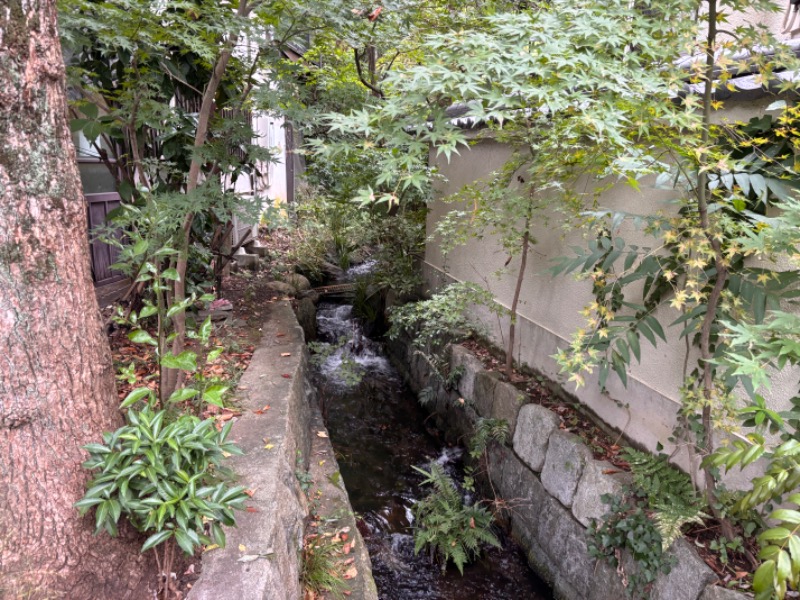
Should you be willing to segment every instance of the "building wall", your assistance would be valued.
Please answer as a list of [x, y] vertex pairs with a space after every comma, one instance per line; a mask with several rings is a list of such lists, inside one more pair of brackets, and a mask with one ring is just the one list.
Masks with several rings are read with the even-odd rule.
[[[577, 281], [569, 276], [552, 277], [547, 271], [556, 257], [570, 255], [570, 246], [586, 246], [583, 230], [565, 230], [557, 212], [537, 216], [533, 234], [537, 243], [532, 247], [519, 304], [518, 343], [514, 350], [515, 358], [557, 381], [608, 424], [652, 451], [660, 442], [670, 451], [669, 439], [676, 424], [679, 395], [687, 352], [685, 341], [677, 338], [682, 327], [667, 328], [668, 343], [662, 342], [655, 348], [642, 339], [642, 361], [631, 368], [627, 389], [612, 372], [608, 378], [608, 392], [601, 392], [595, 376], [589, 377], [585, 386], [576, 390], [572, 384], [567, 386], [552, 355], [567, 345], [572, 334], [586, 323], [580, 311], [593, 301], [590, 281]], [[519, 265], [519, 257], [514, 257], [503, 272], [499, 274], [508, 257], [491, 234], [479, 239], [473, 238], [447, 255], [443, 254], [435, 224], [454, 206], [441, 199], [502, 166], [511, 154], [512, 149], [487, 138], [463, 151], [449, 163], [432, 155], [431, 159], [447, 180], [438, 187], [427, 221], [428, 241], [423, 269], [430, 291], [452, 281], [472, 281], [490, 290], [499, 304], [510, 308]], [[654, 189], [645, 182], [638, 192], [627, 186], [618, 185], [603, 193], [599, 201], [601, 207], [643, 214], [673, 210], [668, 201], [674, 192]], [[788, 371], [776, 375], [769, 397], [772, 406], [783, 409], [797, 388], [797, 373]], [[473, 313], [488, 329], [491, 340], [503, 348], [509, 319], [498, 319], [477, 306]], [[764, 99], [756, 102], [732, 103], [718, 118], [742, 119], [763, 114], [770, 100]], [[624, 224], [622, 234], [630, 242], [652, 247], [654, 241]], [[681, 314], [665, 307], [659, 316], [662, 323], [670, 323]], [[678, 452], [675, 459], [686, 468], [690, 467], [688, 455]], [[691, 349], [688, 363], [690, 372], [697, 358]]]

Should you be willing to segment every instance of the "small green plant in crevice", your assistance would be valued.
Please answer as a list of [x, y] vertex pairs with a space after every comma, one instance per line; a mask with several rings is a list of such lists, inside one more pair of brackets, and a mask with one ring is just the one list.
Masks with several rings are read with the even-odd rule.
[[491, 529], [493, 518], [489, 511], [478, 505], [466, 506], [456, 484], [446, 473], [441, 465], [432, 462], [429, 472], [417, 467], [413, 468], [424, 476], [423, 485], [431, 485], [433, 489], [427, 496], [413, 507], [415, 522], [414, 528], [415, 554], [427, 547], [432, 559], [439, 557], [443, 571], [451, 560], [462, 574], [465, 565], [480, 554], [481, 544], [489, 544], [498, 548], [501, 544]]
[[717, 553], [722, 564], [727, 565], [732, 561], [728, 553], [743, 553], [745, 549], [742, 537], [737, 536], [731, 540], [721, 537], [715, 540], [711, 540], [708, 547]]
[[499, 444], [504, 444], [508, 438], [509, 432], [508, 422], [503, 419], [484, 418], [480, 417], [475, 424], [475, 431], [469, 442], [469, 453], [471, 458], [476, 459], [480, 459], [486, 450], [490, 442], [495, 442]]
[[[444, 374], [440, 369], [448, 366], [438, 363], [431, 363], [428, 356], [422, 354], [423, 359], [431, 366], [431, 375], [440, 383], [442, 388], [446, 391], [450, 391], [456, 389], [458, 382], [465, 372], [465, 368], [461, 365], [448, 369]], [[430, 385], [421, 389], [418, 393], [418, 400], [421, 406], [428, 407], [435, 403], [439, 391], [439, 387], [435, 385]], [[467, 402], [463, 397], [453, 401], [448, 394], [447, 399], [450, 403], [459, 407], [467, 406]]]
[[314, 481], [309, 470], [305, 468], [302, 454], [298, 449], [297, 454], [295, 473], [295, 476], [303, 493], [307, 495]]
[[346, 585], [344, 579], [343, 567], [340, 561], [340, 548], [331, 538], [317, 534], [312, 534], [305, 538], [301, 556], [301, 567], [300, 580], [304, 590], [312, 592], [315, 598], [324, 593], [328, 593], [337, 600], [341, 600], [345, 597]]
[[422, 407], [427, 407], [431, 405], [431, 404], [435, 403], [437, 395], [435, 389], [427, 385], [418, 392], [418, 401]]
[[[697, 494], [689, 476], [669, 464], [668, 457], [662, 454], [655, 456], [649, 453], [628, 448], [619, 455], [630, 464], [633, 483], [624, 489], [620, 495], [604, 494], [601, 500], [610, 507], [600, 523], [594, 522], [589, 527], [589, 549], [592, 556], [606, 560], [613, 565], [621, 576], [629, 596], [636, 598], [646, 598], [650, 588], [660, 573], [668, 574], [676, 559], [667, 552], [673, 542], [681, 536], [683, 527], [691, 523], [702, 523], [706, 517], [704, 500]], [[626, 572], [621, 558], [623, 550], [629, 552], [636, 566], [631, 572]]]
[[[601, 498], [603, 502], [609, 505], [609, 511], [600, 524], [592, 522], [588, 531], [589, 539], [588, 547], [590, 555], [596, 558], [605, 560], [617, 569], [629, 597], [640, 599], [647, 599], [650, 588], [660, 573], [668, 574], [676, 559], [663, 550], [663, 539], [657, 528], [655, 521], [649, 517], [646, 500], [632, 495], [621, 497], [605, 493]], [[630, 553], [637, 567], [630, 572], [625, 570], [621, 553], [626, 550]]]

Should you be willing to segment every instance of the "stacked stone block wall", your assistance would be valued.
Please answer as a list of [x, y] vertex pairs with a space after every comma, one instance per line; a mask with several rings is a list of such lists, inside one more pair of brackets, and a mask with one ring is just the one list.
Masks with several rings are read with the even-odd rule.
[[[627, 597], [621, 579], [608, 563], [591, 558], [587, 544], [587, 528], [592, 521], [603, 517], [607, 508], [601, 501], [601, 495], [619, 492], [629, 480], [629, 474], [619, 472], [606, 462], [595, 460], [590, 450], [579, 437], [561, 430], [559, 417], [547, 408], [533, 404], [514, 386], [500, 380], [497, 374], [484, 370], [482, 363], [465, 348], [457, 345], [451, 347], [450, 366], [463, 371], [455, 389], [448, 390], [423, 358], [415, 352], [408, 341], [397, 341], [391, 347], [392, 356], [407, 375], [409, 384], [416, 391], [429, 387], [435, 395], [433, 407], [437, 427], [463, 442], [470, 436], [479, 417], [505, 419], [509, 426], [509, 444], [491, 446], [488, 455], [488, 472], [496, 492], [508, 504], [512, 534], [524, 548], [532, 568], [552, 586], [556, 599], [579, 600], [619, 600]], [[751, 596], [715, 587], [716, 576], [687, 541], [681, 538], [670, 548], [676, 562], [670, 573], [659, 577], [650, 594], [651, 600], [743, 600]], [[626, 568], [632, 569], [636, 566], [629, 560]]]

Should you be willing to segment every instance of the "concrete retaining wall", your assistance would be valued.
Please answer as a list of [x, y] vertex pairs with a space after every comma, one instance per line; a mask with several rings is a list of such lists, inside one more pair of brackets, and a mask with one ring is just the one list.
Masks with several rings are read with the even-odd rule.
[[[393, 357], [405, 370], [412, 389], [433, 388], [436, 400], [434, 410], [437, 426], [464, 441], [471, 435], [477, 417], [505, 419], [509, 423], [510, 439], [507, 445], [493, 445], [488, 454], [489, 474], [496, 492], [509, 504], [512, 533], [525, 550], [532, 568], [552, 586], [557, 599], [580, 600], [619, 600], [627, 596], [620, 578], [607, 563], [593, 559], [588, 552], [586, 530], [591, 520], [601, 518], [607, 510], [599, 499], [604, 494], [619, 491], [629, 475], [622, 473], [606, 474], [611, 468], [610, 463], [594, 460], [588, 447], [576, 436], [559, 429], [560, 418], [548, 409], [532, 403], [513, 386], [498, 379], [496, 374], [485, 371], [480, 361], [461, 346], [451, 346], [450, 367], [463, 367], [463, 373], [455, 390], [448, 391], [430, 371], [428, 364], [405, 341], [391, 344]], [[659, 577], [650, 595], [651, 600], [709, 600], [723, 597], [727, 600], [746, 599], [747, 595], [714, 587], [715, 575], [687, 542], [681, 538], [671, 548], [677, 562], [670, 573]]]
[[[302, 596], [300, 577], [303, 534], [309, 507], [296, 475], [298, 469], [307, 470], [312, 449], [312, 431], [316, 432], [314, 452], [331, 456], [330, 465], [335, 465], [333, 448], [324, 432], [325, 428], [311, 402], [316, 400], [309, 377], [308, 360], [303, 331], [289, 303], [284, 301], [266, 305], [267, 313], [260, 343], [236, 391], [236, 404], [243, 413], [233, 424], [230, 439], [244, 451], [244, 456], [232, 456], [226, 465], [237, 474], [238, 482], [253, 492], [246, 511], [237, 512], [237, 528], [226, 528], [227, 547], [208, 551], [203, 555], [202, 574], [188, 595], [188, 600], [299, 600]], [[345, 489], [342, 483], [335, 491], [327, 490], [321, 498], [326, 502], [335, 503], [339, 514], [351, 528], [358, 578], [348, 583], [351, 600], [373, 600], [377, 598], [369, 558], [355, 524]], [[325, 491], [325, 476], [318, 470], [310, 475], [323, 483], [317, 486]]]
[[[519, 298], [514, 359], [537, 370], [553, 381], [559, 381], [602, 420], [652, 452], [661, 444], [680, 466], [688, 471], [696, 460], [684, 447], [676, 447], [670, 442], [681, 405], [679, 393], [685, 377], [684, 362], [688, 359], [689, 371], [698, 361], [695, 347], [688, 353], [680, 333], [684, 326], [665, 327], [667, 342], [659, 341], [657, 347], [642, 339], [640, 361], [632, 361], [626, 388], [612, 372], [603, 391], [598, 383], [598, 368], [593, 375], [586, 374], [586, 385], [577, 389], [567, 382], [553, 356], [568, 345], [575, 331], [587, 325], [582, 311], [594, 301], [591, 279], [578, 280], [570, 276], [553, 277], [548, 271], [556, 258], [573, 255], [572, 246], [586, 248], [588, 233], [579, 227], [563, 228], [563, 214], [554, 209], [536, 213], [531, 234], [536, 241], [529, 256]], [[490, 230], [471, 238], [446, 252], [436, 227], [444, 218], [454, 219], [453, 210], [461, 210], [472, 229], [471, 205], [443, 201], [466, 185], [481, 186], [491, 180], [491, 173], [502, 168], [512, 155], [512, 148], [488, 136], [477, 138], [477, 132], [475, 141], [449, 161], [431, 150], [431, 163], [441, 174], [427, 218], [427, 240], [422, 272], [429, 294], [452, 282], [471, 282], [489, 290], [497, 304], [507, 309], [512, 305], [520, 262], [519, 251], [512, 257]], [[587, 210], [594, 210], [592, 202], [605, 209], [633, 214], [672, 214], [677, 208], [674, 191], [655, 188], [653, 179], [645, 179], [639, 191], [618, 182], [597, 197], [587, 196]], [[793, 366], [772, 374], [770, 389], [762, 391], [770, 408], [777, 411], [790, 410], [800, 370]], [[727, 101], [724, 110], [715, 111], [715, 118], [746, 121], [755, 116], [763, 116], [772, 99], [745, 100], [738, 97]], [[502, 349], [508, 337], [509, 317], [499, 318], [476, 305], [470, 315], [485, 326], [488, 337]], [[626, 221], [615, 234], [643, 247], [659, 246], [661, 242], [643, 234]], [[751, 478], [759, 475], [757, 466], [744, 471], [734, 469], [722, 476], [730, 489], [748, 487]], [[655, 313], [662, 323], [672, 323], [682, 313], [665, 305]], [[576, 192], [589, 193], [597, 184], [589, 180], [576, 183]], [[628, 314], [623, 306], [618, 315]]]

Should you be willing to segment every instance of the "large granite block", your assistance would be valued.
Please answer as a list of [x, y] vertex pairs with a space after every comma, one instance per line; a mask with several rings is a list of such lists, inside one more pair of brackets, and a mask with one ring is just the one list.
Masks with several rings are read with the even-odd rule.
[[475, 374], [474, 389], [474, 397], [473, 404], [478, 414], [483, 417], [487, 418], [491, 417], [492, 406], [494, 402], [495, 390], [499, 383], [497, 374], [486, 371], [481, 371]]
[[516, 453], [530, 468], [537, 472], [541, 472], [546, 458], [548, 442], [551, 434], [558, 429], [560, 421], [559, 417], [548, 409], [538, 405], [528, 404], [521, 407], [518, 417], [516, 428], [513, 435], [513, 446]]
[[606, 494], [620, 495], [624, 487], [632, 481], [629, 473], [621, 472], [608, 462], [591, 460], [585, 464], [582, 475], [577, 488], [572, 508], [573, 515], [583, 525], [588, 527], [592, 520], [599, 520], [608, 512], [608, 506], [602, 502], [601, 497]]
[[460, 394], [468, 403], [475, 403], [475, 380], [477, 373], [483, 371], [483, 363], [468, 350], [462, 346], [455, 344], [451, 346], [450, 368], [454, 371], [461, 368], [462, 374], [459, 379], [457, 388]]
[[544, 467], [541, 476], [542, 483], [547, 491], [567, 508], [572, 506], [578, 483], [582, 475], [585, 463], [592, 458], [591, 453], [579, 437], [573, 434], [559, 431], [553, 433], [549, 438], [547, 454]]
[[651, 593], [652, 600], [697, 600], [707, 586], [717, 580], [715, 575], [684, 538], [680, 538], [672, 545], [670, 552], [675, 555], [677, 562], [668, 575], [660, 575], [656, 581]]
[[498, 382], [494, 392], [494, 398], [490, 412], [491, 418], [505, 420], [508, 425], [510, 438], [514, 436], [520, 409], [526, 400], [526, 396], [511, 384], [503, 382]]

